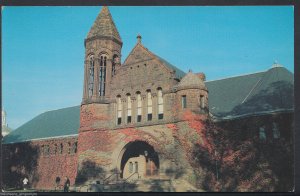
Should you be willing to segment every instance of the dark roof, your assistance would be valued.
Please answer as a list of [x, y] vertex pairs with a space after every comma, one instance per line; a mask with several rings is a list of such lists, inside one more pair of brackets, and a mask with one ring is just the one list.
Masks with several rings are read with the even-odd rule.
[[36, 139], [40, 139], [60, 136], [64, 136], [69, 135], [78, 134], [80, 113], [80, 106], [75, 106], [73, 107], [65, 108], [57, 110], [49, 111], [41, 114], [31, 120], [18, 128], [3, 138], [3, 143], [14, 143], [26, 141]]
[[211, 114], [217, 118], [228, 119], [248, 115], [253, 115], [261, 113], [266, 113], [284, 110], [293, 110], [294, 106], [294, 92], [293, 94], [294, 83], [293, 74], [283, 67], [273, 67], [267, 71], [234, 77], [212, 81], [205, 82], [209, 92], [209, 109]]
[[109, 10], [107, 6], [103, 6], [103, 7], [100, 12], [95, 21], [87, 36], [87, 38], [91, 38], [97, 36], [102, 36], [115, 38], [121, 42], [121, 38], [113, 20]]
[[158, 56], [158, 55], [154, 55], [167, 66], [171, 69], [175, 71], [175, 74], [176, 78], [180, 79], [184, 77], [186, 73], [180, 69], [178, 68], [174, 65], [173, 65], [164, 59]]

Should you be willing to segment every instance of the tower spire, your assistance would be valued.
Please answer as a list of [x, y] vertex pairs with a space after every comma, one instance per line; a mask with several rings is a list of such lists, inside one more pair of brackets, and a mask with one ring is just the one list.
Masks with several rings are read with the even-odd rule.
[[89, 32], [87, 36], [87, 39], [89, 39], [97, 37], [99, 38], [104, 37], [108, 37], [113, 38], [117, 40], [122, 43], [122, 41], [118, 31], [113, 20], [110, 12], [107, 6], [103, 6], [94, 23]]

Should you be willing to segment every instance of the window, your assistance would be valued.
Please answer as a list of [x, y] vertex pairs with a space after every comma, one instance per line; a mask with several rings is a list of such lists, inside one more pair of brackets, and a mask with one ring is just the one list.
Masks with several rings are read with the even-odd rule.
[[68, 150], [68, 154], [72, 153], [71, 152], [71, 144], [72, 143], [68, 142], [68, 148], [69, 146]]
[[135, 162], [135, 172], [138, 172], [138, 162]]
[[43, 144], [41, 147], [40, 153], [41, 152], [42, 155], [44, 155], [45, 147]]
[[89, 60], [89, 76], [88, 91], [88, 95], [90, 98], [93, 94], [94, 77], [94, 56], [91, 56]]
[[162, 90], [160, 87], [158, 90], [158, 119], [163, 119], [163, 99]]
[[73, 154], [77, 153], [77, 142], [74, 142], [72, 146], [72, 153], [75, 153]]
[[152, 121], [152, 114], [148, 114], [147, 117], [148, 121]]
[[44, 155], [46, 156], [50, 155], [50, 149], [49, 145], [45, 145], [44, 148]]
[[122, 107], [121, 97], [119, 95], [117, 98], [117, 124], [120, 125], [122, 121], [122, 109], [123, 105]]
[[276, 139], [280, 138], [280, 133], [277, 123], [273, 122], [272, 124], [273, 138]]
[[130, 94], [127, 94], [127, 123], [131, 123], [131, 99]]
[[59, 153], [62, 154], [63, 152], [63, 144], [62, 143], [60, 144]]
[[259, 130], [259, 139], [263, 141], [267, 140], [266, 139], [266, 135], [265, 128], [264, 127], [260, 127]]
[[139, 91], [137, 94], [137, 122], [141, 122], [142, 116], [142, 104], [141, 95]]
[[129, 173], [132, 173], [133, 171], [133, 163], [131, 162], [129, 162]]
[[148, 121], [151, 121], [152, 119], [152, 97], [150, 89], [148, 92], [147, 90], [147, 107]]
[[204, 95], [200, 95], [200, 105], [201, 109], [204, 109], [205, 106]]
[[105, 96], [105, 91], [106, 75], [106, 71], [107, 57], [105, 55], [101, 55], [100, 58], [100, 63], [99, 80], [99, 95], [101, 96]]
[[57, 154], [58, 148], [57, 144], [54, 144], [54, 150], [53, 154]]
[[183, 95], [182, 98], [182, 108], [187, 108], [187, 104], [186, 95]]

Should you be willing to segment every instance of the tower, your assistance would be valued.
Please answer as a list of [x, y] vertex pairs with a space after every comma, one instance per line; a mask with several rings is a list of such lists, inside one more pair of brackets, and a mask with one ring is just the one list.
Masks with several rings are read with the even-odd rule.
[[107, 103], [110, 93], [110, 83], [116, 71], [120, 65], [122, 42], [121, 38], [115, 25], [109, 10], [105, 5], [101, 10], [87, 36], [84, 42], [85, 46], [84, 76], [84, 88], [83, 95], [82, 104], [99, 103]]

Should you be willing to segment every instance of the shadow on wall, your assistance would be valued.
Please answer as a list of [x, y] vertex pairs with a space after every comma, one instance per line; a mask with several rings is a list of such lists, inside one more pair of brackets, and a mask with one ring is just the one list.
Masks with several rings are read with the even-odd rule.
[[[14, 188], [19, 189], [23, 187], [23, 180], [25, 177], [29, 180], [28, 183], [28, 187], [35, 187], [35, 186], [39, 179], [39, 176], [36, 171], [38, 161], [39, 157], [39, 150], [37, 146], [33, 146], [31, 142], [24, 142], [22, 143], [8, 144], [4, 144], [3, 147], [4, 151], [3, 152], [3, 169], [2, 167], [3, 175], [3, 188], [5, 189], [10, 188]], [[12, 139], [16, 141], [19, 137], [18, 135], [14, 135]]]
[[101, 180], [105, 179], [106, 174], [103, 168], [99, 166], [96, 165], [96, 163], [89, 160], [87, 160], [83, 162], [80, 169], [78, 170], [76, 179], [75, 184], [77, 185], [81, 185], [85, 183], [90, 180]]

